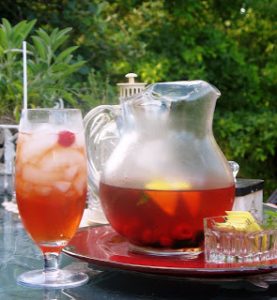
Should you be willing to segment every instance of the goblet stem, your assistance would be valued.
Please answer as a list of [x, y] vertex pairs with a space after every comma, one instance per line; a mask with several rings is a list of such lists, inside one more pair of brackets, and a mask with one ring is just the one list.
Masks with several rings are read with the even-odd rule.
[[61, 299], [62, 295], [61, 294], [61, 290], [59, 289], [53, 289], [45, 288], [43, 291], [43, 300], [48, 300]]
[[59, 253], [51, 252], [47, 252], [49, 253], [44, 253], [44, 270], [46, 274], [53, 274], [58, 272], [59, 260]]

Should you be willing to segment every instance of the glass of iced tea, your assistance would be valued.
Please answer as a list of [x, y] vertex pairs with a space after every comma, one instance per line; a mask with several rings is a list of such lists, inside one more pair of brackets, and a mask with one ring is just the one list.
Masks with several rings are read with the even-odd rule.
[[87, 282], [88, 278], [87, 274], [59, 269], [58, 264], [59, 255], [62, 249], [74, 235], [80, 223], [86, 202], [87, 184], [87, 164], [82, 117], [80, 110], [76, 109], [27, 109], [22, 112], [20, 123], [16, 157], [16, 175], [15, 180], [17, 205], [24, 227], [44, 255], [44, 269], [27, 272], [22, 274], [18, 277], [17, 282], [23, 285], [34, 287], [66, 288], [78, 286]]

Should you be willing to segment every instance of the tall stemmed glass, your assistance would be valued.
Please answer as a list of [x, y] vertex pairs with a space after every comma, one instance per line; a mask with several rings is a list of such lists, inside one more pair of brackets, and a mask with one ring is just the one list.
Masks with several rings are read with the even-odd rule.
[[86, 154], [81, 112], [76, 109], [27, 109], [22, 111], [16, 155], [16, 196], [20, 215], [25, 228], [44, 255], [44, 269], [26, 272], [18, 277], [17, 282], [24, 285], [35, 287], [66, 288], [78, 286], [86, 282], [88, 278], [87, 274], [58, 269], [58, 258], [62, 249], [74, 235], [80, 223], [85, 206], [87, 190], [87, 175]]

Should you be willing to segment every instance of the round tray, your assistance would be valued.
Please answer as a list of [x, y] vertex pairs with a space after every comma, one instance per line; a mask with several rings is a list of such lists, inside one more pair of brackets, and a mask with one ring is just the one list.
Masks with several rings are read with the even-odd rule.
[[63, 251], [64, 253], [88, 262], [95, 265], [103, 267], [115, 268], [125, 270], [157, 274], [164, 274], [178, 276], [208, 277], [223, 276], [234, 276], [260, 274], [277, 270], [277, 259], [262, 262], [248, 263], [222, 263], [218, 264], [205, 262], [203, 253], [197, 259], [189, 260], [184, 260], [181, 256], [173, 257], [154, 256], [150, 255], [140, 254], [129, 251], [130, 245], [126, 240], [115, 232], [110, 225], [102, 225], [98, 226], [81, 228]]

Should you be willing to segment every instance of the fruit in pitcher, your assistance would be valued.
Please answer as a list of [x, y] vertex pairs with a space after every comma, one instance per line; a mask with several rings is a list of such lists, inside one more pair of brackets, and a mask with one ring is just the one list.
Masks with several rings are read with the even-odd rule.
[[[173, 190], [158, 189], [150, 189], [151, 185], [147, 185], [148, 189], [129, 188], [109, 185], [100, 181], [100, 199], [107, 218], [115, 230], [134, 244], [141, 246], [146, 246], [160, 248], [166, 248], [168, 247], [176, 249], [184, 247], [199, 247], [203, 241], [203, 218], [208, 216], [221, 215], [228, 209], [232, 207], [234, 192], [234, 186], [216, 189], [204, 190], [187, 190], [183, 189]], [[159, 187], [156, 183], [155, 187]]]

